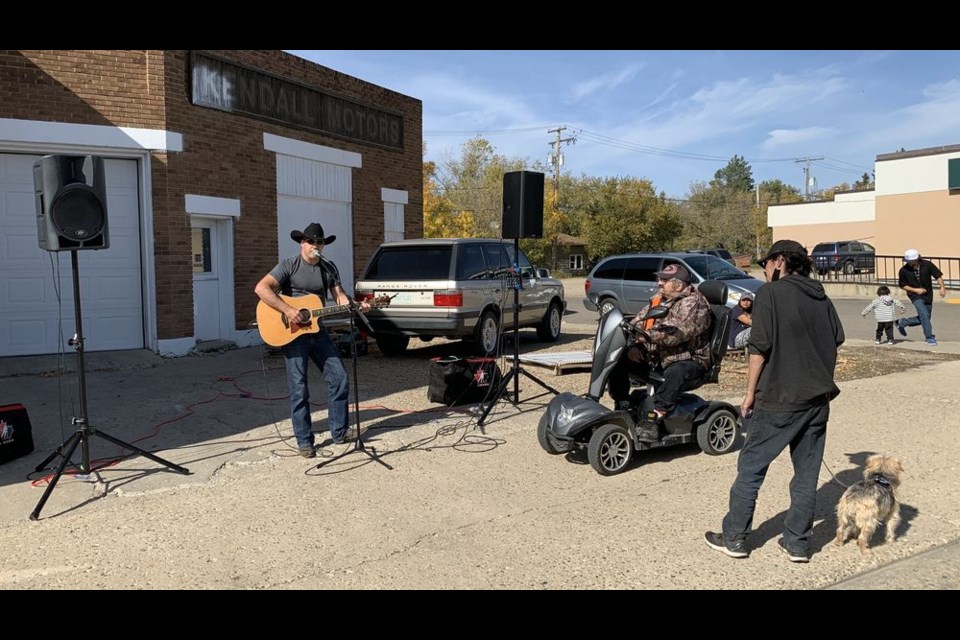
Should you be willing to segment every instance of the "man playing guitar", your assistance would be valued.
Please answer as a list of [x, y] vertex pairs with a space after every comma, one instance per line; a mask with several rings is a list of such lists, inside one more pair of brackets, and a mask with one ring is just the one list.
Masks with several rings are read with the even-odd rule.
[[[320, 370], [327, 385], [328, 425], [333, 442], [338, 444], [358, 435], [349, 433], [348, 399], [349, 389], [347, 374], [337, 348], [326, 330], [321, 327], [319, 331], [304, 333], [281, 348], [285, 361], [291, 408], [291, 419], [300, 455], [309, 458], [316, 457], [310, 410], [308, 379], [309, 360], [313, 361]], [[257, 283], [255, 291], [262, 302], [283, 315], [291, 326], [312, 322], [308, 314], [290, 304], [280, 294], [287, 296], [318, 295], [322, 300], [329, 290], [337, 304], [346, 305], [351, 301], [342, 287], [337, 267], [322, 256], [323, 247], [336, 241], [335, 235], [325, 237], [322, 226], [315, 222], [308, 225], [303, 231], [293, 230], [290, 236], [300, 247], [299, 253], [284, 259]], [[369, 311], [370, 305], [364, 302], [357, 305], [360, 311]]]

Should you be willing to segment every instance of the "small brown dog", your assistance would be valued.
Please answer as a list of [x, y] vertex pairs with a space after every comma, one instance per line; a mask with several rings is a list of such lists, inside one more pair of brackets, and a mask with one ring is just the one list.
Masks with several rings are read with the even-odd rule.
[[863, 554], [870, 553], [869, 547], [870, 541], [878, 525], [885, 525], [885, 542], [890, 544], [894, 539], [896, 529], [900, 521], [900, 507], [898, 499], [898, 490], [904, 470], [900, 460], [891, 456], [876, 454], [867, 459], [864, 471], [864, 480], [856, 483], [847, 488], [841, 497], [837, 506], [837, 530], [835, 544], [841, 545], [851, 538], [856, 537], [858, 545]]

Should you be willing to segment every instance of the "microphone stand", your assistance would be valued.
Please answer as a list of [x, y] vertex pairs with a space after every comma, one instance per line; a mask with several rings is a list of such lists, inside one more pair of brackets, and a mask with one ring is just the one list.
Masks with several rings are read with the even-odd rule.
[[[319, 469], [326, 465], [356, 452], [360, 452], [366, 455], [389, 470], [394, 470], [391, 466], [382, 460], [377, 454], [375, 448], [371, 446], [369, 450], [365, 447], [362, 438], [359, 407], [358, 366], [357, 362], [358, 358], [356, 343], [356, 335], [355, 316], [359, 318], [368, 332], [373, 335], [374, 330], [353, 299], [349, 299], [348, 305], [350, 309], [349, 320], [350, 320], [351, 354], [353, 361], [353, 374], [354, 408], [356, 431], [356, 436], [353, 447], [338, 455], [318, 463], [315, 468]], [[342, 289], [342, 285], [337, 281], [337, 285]]]

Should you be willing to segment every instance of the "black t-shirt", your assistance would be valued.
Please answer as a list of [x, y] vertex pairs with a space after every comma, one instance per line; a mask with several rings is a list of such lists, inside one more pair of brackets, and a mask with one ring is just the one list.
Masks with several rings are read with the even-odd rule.
[[922, 299], [925, 303], [933, 303], [933, 280], [941, 278], [943, 274], [939, 268], [930, 261], [920, 259], [915, 270], [905, 263], [899, 271], [899, 279], [898, 286], [922, 287], [926, 290], [924, 294], [918, 294], [911, 291], [906, 292], [911, 301], [918, 299]]

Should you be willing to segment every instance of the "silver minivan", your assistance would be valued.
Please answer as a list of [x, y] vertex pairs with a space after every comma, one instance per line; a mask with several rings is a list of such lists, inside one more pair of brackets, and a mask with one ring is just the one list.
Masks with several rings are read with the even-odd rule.
[[638, 253], [610, 256], [597, 263], [585, 280], [585, 294], [597, 293], [601, 310], [605, 312], [614, 307], [618, 308], [625, 314], [636, 314], [657, 291], [656, 273], [669, 264], [676, 263], [685, 267], [691, 273], [695, 286], [706, 280], [718, 280], [727, 283], [728, 294], [726, 305], [731, 308], [736, 305], [744, 292], [755, 293], [765, 282], [748, 275], [725, 260], [709, 254], [674, 252], [670, 253]]
[[411, 336], [429, 340], [437, 336], [459, 338], [476, 343], [476, 352], [485, 355], [497, 355], [501, 332], [513, 327], [514, 291], [519, 302], [518, 327], [535, 327], [541, 340], [551, 342], [559, 340], [565, 304], [563, 284], [541, 269], [534, 269], [522, 251], [517, 252], [513, 240], [464, 238], [460, 239], [412, 239], [381, 244], [371, 257], [355, 286], [356, 299], [390, 297], [389, 306], [372, 310], [366, 315], [376, 333], [374, 337], [384, 355], [399, 355], [405, 351]]

